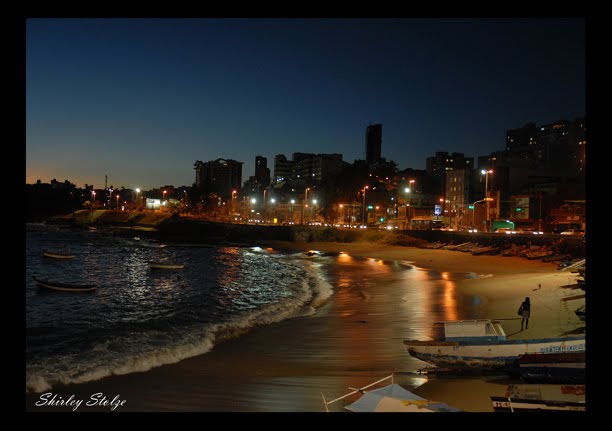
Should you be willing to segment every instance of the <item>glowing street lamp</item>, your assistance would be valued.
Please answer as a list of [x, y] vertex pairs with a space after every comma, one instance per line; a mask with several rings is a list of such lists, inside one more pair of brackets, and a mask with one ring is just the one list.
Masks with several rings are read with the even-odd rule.
[[141, 188], [137, 188], [135, 189], [136, 193], [136, 205], [138, 209], [139, 206], [139, 194], [141, 190], [139, 189]]
[[294, 220], [293, 213], [293, 206], [295, 203], [295, 199], [291, 199], [290, 201], [291, 207], [290, 206], [291, 222], [295, 221]]
[[485, 189], [486, 211], [486, 222], [487, 232], [491, 231], [490, 230], [490, 221], [489, 223], [490, 215], [489, 201], [493, 199], [488, 200], [488, 176], [493, 173], [493, 170], [481, 170], [481, 174], [485, 175]]
[[119, 192], [118, 194], [117, 192], [116, 199], [116, 209], [118, 209], [118, 203], [120, 196]]
[[235, 214], [235, 200], [237, 196], [237, 190], [232, 190], [232, 196], [231, 194], [232, 202], [232, 214]]
[[486, 198], [484, 199], [475, 201], [470, 205], [469, 206], [472, 210], [472, 227], [474, 227], [475, 219], [475, 206], [477, 203], [484, 202], [488, 202], [493, 200], [493, 198]]
[[93, 202], [94, 204], [95, 202], [96, 193], [95, 190], [92, 190]]
[[313, 199], [312, 202], [312, 218], [313, 216], [315, 223], [317, 220], [316, 209], [316, 205], [317, 205], [318, 201], [317, 199]]
[[410, 187], [405, 188], [405, 192], [408, 194], [407, 203], [406, 215], [406, 219], [410, 219], [412, 217], [408, 217], [411, 215], [411, 192], [413, 187], [411, 185], [415, 183], [415, 179], [411, 179], [410, 181], [409, 179], [409, 185]]
[[310, 187], [307, 187], [305, 190], [305, 195], [301, 211], [301, 224], [303, 224], [304, 214], [304, 210], [307, 205], [308, 193], [310, 189]]
[[364, 227], [366, 225], [365, 210], [366, 194], [366, 190], [370, 187], [366, 185], [362, 190], [363, 192], [363, 212], [362, 210], [363, 216], [363, 223]]

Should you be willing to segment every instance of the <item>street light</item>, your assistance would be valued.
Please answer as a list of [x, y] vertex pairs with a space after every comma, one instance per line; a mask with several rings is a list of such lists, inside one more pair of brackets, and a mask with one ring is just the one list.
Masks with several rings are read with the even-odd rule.
[[[407, 204], [406, 205], [406, 217], [405, 215], [406, 220], [410, 220], [412, 218], [408, 216], [410, 216], [412, 211], [411, 210], [411, 198], [410, 200], [411, 195], [412, 187], [406, 187], [404, 191], [408, 194]], [[416, 182], [414, 181], [416, 180], [413, 179], [409, 180], [409, 186]]]
[[163, 190], [163, 199], [165, 202], [165, 196], [167, 192], [166, 190]]
[[95, 190], [92, 190], [93, 202], [95, 205], [95, 198], [96, 194]]
[[473, 213], [472, 214], [472, 227], [474, 227], [475, 221], [475, 205], [478, 203], [487, 201], [485, 202], [489, 203], [488, 202], [493, 200], [493, 198], [485, 198], [485, 199], [474, 201], [471, 205]]
[[118, 205], [119, 197], [120, 197], [119, 192], [116, 196], [116, 209], [118, 209]]
[[292, 224], [294, 222], [293, 213], [293, 206], [295, 203], [295, 199], [291, 199], [290, 201], [291, 205], [291, 220]]
[[[481, 174], [485, 175], [485, 189], [486, 211], [486, 222], [487, 232], [491, 231], [490, 230], [490, 225], [489, 220], [490, 216], [490, 212], [488, 196], [488, 175], [493, 173], [493, 170], [483, 170], [485, 169], [481, 170]], [[494, 199], [489, 199], [492, 200]]]
[[304, 220], [304, 208], [307, 206], [308, 192], [310, 190], [310, 186], [305, 189], [305, 196], [302, 207], [301, 212], [301, 224], [303, 224]]
[[139, 205], [139, 201], [138, 196], [140, 192], [140, 188], [136, 188], [136, 205], [138, 209]]
[[364, 227], [366, 225], [365, 210], [366, 194], [366, 190], [370, 187], [366, 185], [363, 189], [363, 212], [362, 210], [363, 218], [363, 223]]
[[232, 216], [235, 217], [236, 210], [235, 209], [235, 202], [237, 191], [238, 190], [232, 190], [232, 196], [231, 194], [232, 202]]

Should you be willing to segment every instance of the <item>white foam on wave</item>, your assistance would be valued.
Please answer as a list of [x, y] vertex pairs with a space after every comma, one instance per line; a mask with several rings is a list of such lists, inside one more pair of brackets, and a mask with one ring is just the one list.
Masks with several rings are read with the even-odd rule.
[[[92, 360], [82, 361], [82, 355], [70, 355], [53, 359], [53, 364], [45, 363], [28, 366], [26, 370], [26, 392], [40, 392], [47, 391], [59, 384], [75, 384], [93, 381], [114, 375], [123, 375], [135, 372], [144, 372], [163, 365], [175, 363], [188, 358], [204, 354], [210, 351], [218, 341], [239, 336], [258, 326], [264, 326], [294, 317], [312, 315], [333, 293], [333, 288], [318, 269], [308, 268], [306, 277], [294, 286], [293, 294], [280, 302], [266, 305], [261, 308], [232, 317], [226, 322], [195, 327], [181, 335], [181, 340], [175, 343], [169, 343], [172, 336], [154, 331], [117, 337], [97, 344], [88, 353]], [[142, 346], [143, 338], [150, 349], [144, 352], [121, 352], [121, 358], [116, 357], [116, 346]]]
[[[207, 353], [214, 347], [214, 332], [207, 330], [198, 337], [179, 345], [173, 345], [131, 355], [127, 352], [119, 360], [112, 358], [113, 354], [108, 342], [101, 343], [93, 348], [99, 359], [98, 363], [89, 362], [83, 366], [78, 362], [73, 361], [71, 357], [61, 358], [57, 362], [62, 363], [61, 359], [66, 359], [68, 363], [74, 363], [70, 370], [53, 369], [46, 364], [26, 370], [26, 392], [40, 392], [48, 390], [58, 384], [78, 384], [98, 380], [113, 375], [122, 375], [137, 372], [144, 372], [162, 365], [175, 363], [187, 358]], [[130, 343], [129, 337], [122, 337], [121, 343]], [[113, 343], [120, 342], [115, 339]]]

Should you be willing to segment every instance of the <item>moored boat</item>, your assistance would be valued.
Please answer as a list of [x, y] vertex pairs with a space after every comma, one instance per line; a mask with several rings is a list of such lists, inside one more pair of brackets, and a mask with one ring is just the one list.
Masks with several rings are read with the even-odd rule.
[[33, 279], [40, 288], [43, 288], [56, 291], [69, 292], [91, 292], [96, 290], [97, 286], [92, 284], [71, 284], [45, 280], [32, 276]]
[[540, 339], [530, 339], [508, 340], [500, 322], [496, 320], [484, 319], [474, 320], [444, 321], [444, 339], [431, 341], [405, 340], [404, 344], [408, 346], [408, 352], [414, 357], [437, 366], [446, 368], [481, 369], [511, 369], [520, 355], [535, 353], [581, 352], [585, 350], [585, 335]]
[[[349, 388], [352, 391], [331, 401], [326, 400], [325, 396], [321, 393], [326, 411], [329, 412], [329, 405], [358, 393], [363, 395], [358, 400], [344, 407], [345, 410], [352, 412], [460, 412], [461, 410], [441, 402], [429, 400], [412, 393], [393, 381], [393, 375], [391, 375], [360, 388]], [[365, 390], [386, 380], [391, 380], [391, 384], [374, 390]]]
[[524, 381], [536, 382], [579, 383], [584, 383], [585, 379], [585, 362], [586, 352], [549, 353], [541, 353], [520, 355], [516, 363], [516, 371]]
[[184, 264], [173, 263], [161, 262], [150, 262], [149, 264], [149, 268], [152, 269], [180, 269], [184, 268]]
[[585, 389], [584, 385], [519, 384], [517, 385], [509, 385], [503, 395], [497, 396], [490, 396], [494, 411], [499, 412], [507, 412], [543, 410], [552, 411], [586, 411]]
[[43, 256], [45, 257], [57, 259], [71, 259], [75, 257], [74, 255], [69, 252], [65, 251], [52, 251], [44, 249], [43, 252]]

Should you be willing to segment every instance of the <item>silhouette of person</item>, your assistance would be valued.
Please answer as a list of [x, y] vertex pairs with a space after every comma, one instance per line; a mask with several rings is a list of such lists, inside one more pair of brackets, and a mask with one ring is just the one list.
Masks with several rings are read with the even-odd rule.
[[530, 302], [530, 298], [526, 297], [524, 301], [522, 303], [519, 309], [519, 314], [520, 314], [522, 318], [521, 323], [521, 331], [523, 330], [523, 326], [525, 323], [525, 329], [528, 329], [528, 324], [530, 316], [530, 309], [531, 307]]

